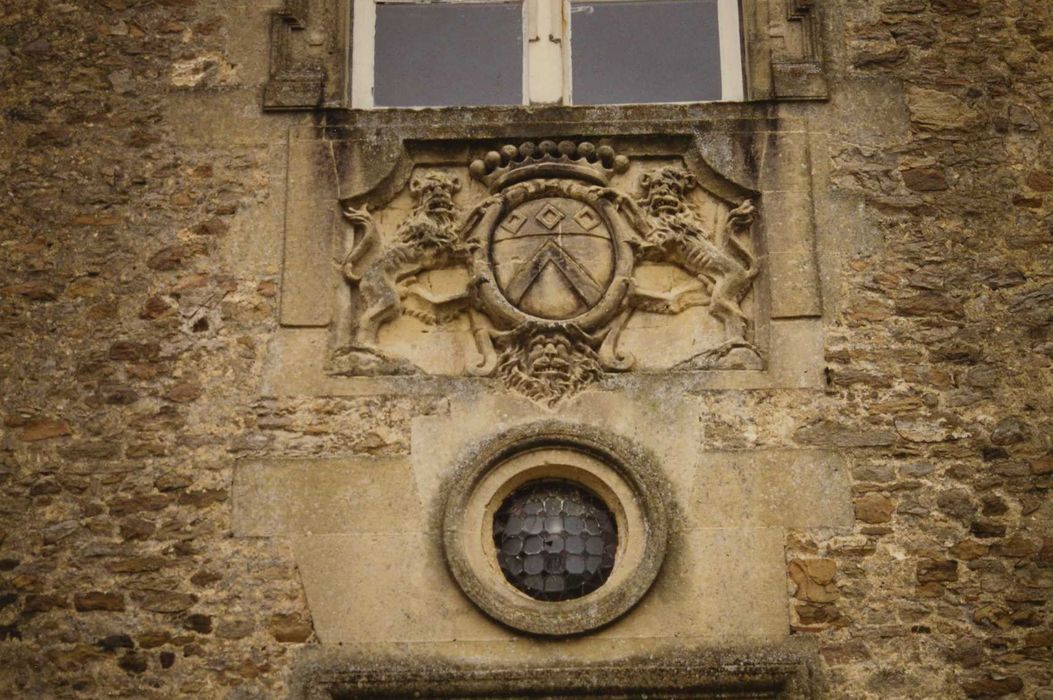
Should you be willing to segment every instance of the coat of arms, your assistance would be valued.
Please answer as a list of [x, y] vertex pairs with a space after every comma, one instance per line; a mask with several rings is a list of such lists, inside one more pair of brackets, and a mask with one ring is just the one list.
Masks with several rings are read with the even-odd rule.
[[[678, 363], [673, 369], [761, 369], [761, 357], [748, 338], [749, 321], [741, 306], [760, 269], [750, 240], [755, 211], [752, 201], [724, 202], [704, 216], [691, 203], [689, 194], [699, 183], [684, 167], [664, 165], [641, 173], [636, 197], [610, 187], [611, 179], [630, 170], [630, 160], [607, 145], [551, 141], [504, 146], [469, 164], [469, 175], [487, 188], [485, 197], [464, 210], [454, 200], [463, 187], [459, 177], [437, 171], [419, 173], [409, 184], [415, 205], [386, 243], [381, 241], [374, 218], [366, 209], [343, 207], [347, 226], [340, 264], [350, 298], [350, 314], [337, 333], [328, 371], [342, 375], [414, 374], [422, 371], [410, 361], [382, 347], [379, 337], [382, 326], [406, 314], [436, 327], [467, 317], [477, 356], [467, 364], [470, 375], [499, 377], [509, 388], [550, 406], [610, 373], [632, 370], [637, 360], [619, 347], [620, 334], [636, 313], [678, 315], [693, 307], [706, 307], [723, 334], [708, 349]], [[672, 289], [650, 288], [637, 271], [648, 262], [678, 267], [686, 281]], [[450, 268], [464, 270], [464, 283], [439, 295], [420, 280], [428, 272]]]

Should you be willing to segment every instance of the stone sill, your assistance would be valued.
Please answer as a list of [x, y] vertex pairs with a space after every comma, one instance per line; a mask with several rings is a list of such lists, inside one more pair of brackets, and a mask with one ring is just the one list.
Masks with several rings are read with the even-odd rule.
[[650, 654], [577, 664], [555, 663], [536, 666], [487, 662], [472, 663], [422, 655], [418, 651], [394, 651], [391, 655], [343, 651], [329, 652], [313, 649], [305, 653], [298, 664], [291, 697], [297, 700], [351, 700], [355, 698], [512, 698], [535, 697], [614, 698], [637, 697], [695, 698], [769, 698], [781, 700], [801, 700], [818, 697], [815, 645], [805, 640], [793, 640], [781, 646], [724, 650], [702, 649], [677, 649], [661, 655]]
[[[742, 120], [746, 122], [778, 120], [781, 114], [788, 112], [795, 114], [810, 107], [807, 102], [794, 109], [774, 101], [749, 102], [718, 102], [663, 104], [563, 106], [558, 105], [350, 109], [327, 109], [321, 121], [325, 126], [352, 129], [397, 129], [405, 136], [416, 133], [432, 136], [448, 132], [456, 138], [475, 138], [481, 132], [510, 133], [541, 132], [542, 128], [555, 129], [565, 133], [576, 126], [589, 134], [617, 125], [623, 133], [670, 133], [669, 125], [696, 126], [718, 121], [726, 131], [729, 121]], [[778, 123], [771, 123], [770, 128], [778, 128]]]

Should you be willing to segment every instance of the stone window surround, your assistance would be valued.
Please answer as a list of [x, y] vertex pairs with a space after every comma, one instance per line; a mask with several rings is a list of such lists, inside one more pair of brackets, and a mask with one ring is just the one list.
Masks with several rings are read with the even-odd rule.
[[[533, 634], [558, 637], [595, 630], [625, 614], [647, 593], [664, 561], [668, 531], [666, 505], [670, 491], [654, 456], [631, 442], [603, 430], [553, 421], [526, 424], [496, 437], [452, 471], [443, 519], [444, 551], [450, 571], [468, 597], [491, 617], [513, 628]], [[609, 581], [586, 597], [554, 603], [534, 600], [514, 589], [495, 566], [496, 558], [489, 526], [495, 511], [510, 493], [526, 483], [545, 478], [565, 479], [595, 492], [612, 509], [620, 534], [618, 557]]]
[[[618, 140], [647, 139], [673, 143], [697, 167], [713, 167], [764, 195], [764, 216], [783, 223], [771, 231], [794, 252], [773, 257], [772, 282], [782, 291], [772, 302], [771, 327], [781, 333], [776, 344], [796, 343], [797, 350], [778, 354], [779, 362], [801, 359], [744, 377], [708, 376], [670, 378], [678, 387], [711, 388], [820, 388], [821, 304], [816, 266], [807, 110], [784, 110], [771, 102], [827, 98], [819, 39], [819, 0], [742, 0], [748, 89], [743, 103], [601, 107], [538, 107], [350, 110], [350, 0], [288, 0], [272, 25], [272, 74], [263, 99], [267, 110], [317, 112], [318, 123], [291, 130], [281, 339], [268, 363], [263, 392], [275, 395], [355, 395], [404, 391], [438, 395], [473, 381], [441, 377], [325, 379], [312, 364], [315, 354], [297, 349], [319, 347], [330, 320], [322, 304], [305, 316], [293, 301], [317, 297], [311, 289], [299, 289], [295, 280], [321, 279], [313, 265], [330, 254], [325, 234], [338, 222], [337, 201], [388, 201], [415, 164], [418, 151], [464, 149], [465, 157], [483, 142], [580, 135]], [[334, 618], [331, 582], [316, 576], [310, 587], [323, 646], [300, 660], [292, 697], [316, 700], [362, 697], [406, 697], [410, 688], [430, 697], [457, 696], [501, 697], [534, 681], [527, 668], [495, 662], [481, 667], [454, 666], [444, 656], [445, 642], [419, 644], [410, 655], [398, 644], [359, 646], [359, 621]], [[798, 647], [784, 637], [782, 611], [776, 611], [759, 634], [773, 645], [714, 653], [707, 647], [678, 647], [683, 663], [664, 653], [655, 674], [643, 678], [639, 658], [610, 664], [573, 663], [547, 677], [552, 686], [530, 686], [539, 694], [547, 688], [572, 688], [579, 697], [623, 696], [626, 689], [684, 697], [726, 697], [729, 692], [774, 698], [816, 697], [815, 649]], [[333, 553], [319, 544], [307, 547], [303, 558], [317, 557], [327, 569]], [[753, 156], [757, 156], [756, 178], [742, 177]], [[353, 534], [322, 537], [326, 544], [358, 538]], [[640, 377], [639, 385], [662, 384], [664, 377]], [[758, 530], [743, 530], [747, 542]], [[737, 517], [753, 517], [748, 507]], [[296, 355], [296, 365], [282, 360]]]
[[[284, 6], [273, 14], [271, 30], [271, 73], [264, 92], [263, 105], [268, 110], [350, 109], [353, 105], [352, 38], [355, 34], [352, 9], [355, 0], [285, 0]], [[821, 0], [740, 0], [745, 63], [745, 101], [827, 99], [828, 91], [823, 62]]]
[[[523, 9], [523, 102], [532, 105], [555, 104], [574, 105], [571, 89], [572, 28], [569, 20], [570, 0], [495, 0], [499, 2], [521, 2]], [[373, 109], [374, 38], [377, 4], [407, 5], [438, 2], [448, 4], [477, 2], [477, 0], [352, 0], [353, 18], [363, 18], [352, 22], [351, 79], [351, 108]], [[743, 87], [741, 51], [742, 47], [738, 0], [717, 0], [719, 13], [721, 68], [725, 83], [721, 101], [742, 101]], [[615, 3], [623, 0], [591, 0], [600, 3]], [[548, 39], [538, 39], [546, 34]]]

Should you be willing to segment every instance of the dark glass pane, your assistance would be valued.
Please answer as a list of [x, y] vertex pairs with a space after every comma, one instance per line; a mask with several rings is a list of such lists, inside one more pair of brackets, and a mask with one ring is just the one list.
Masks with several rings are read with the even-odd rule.
[[571, 29], [573, 102], [577, 104], [613, 104], [704, 101], [722, 99], [717, 0], [660, 0], [649, 2], [572, 3]]
[[[536, 600], [561, 601], [582, 597], [603, 585], [613, 568], [613, 555], [617, 548], [617, 530], [612, 526], [602, 533], [586, 538], [579, 534], [565, 535], [573, 529], [580, 533], [588, 521], [613, 523], [609, 510], [600, 498], [579, 484], [560, 480], [541, 480], [526, 484], [509, 496], [494, 515], [493, 533], [499, 566], [510, 583]], [[602, 566], [603, 556], [609, 551], [610, 566]]]
[[498, 4], [378, 4], [376, 18], [374, 103], [378, 106], [407, 107], [521, 104], [523, 79], [522, 6], [518, 3]]

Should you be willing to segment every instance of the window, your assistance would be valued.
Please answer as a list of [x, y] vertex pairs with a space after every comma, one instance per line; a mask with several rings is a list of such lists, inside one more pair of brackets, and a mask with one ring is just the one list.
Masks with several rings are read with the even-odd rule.
[[690, 102], [744, 99], [740, 19], [737, 0], [439, 0], [431, 3], [414, 0], [354, 0], [351, 91], [354, 108], [535, 104], [609, 104]]

